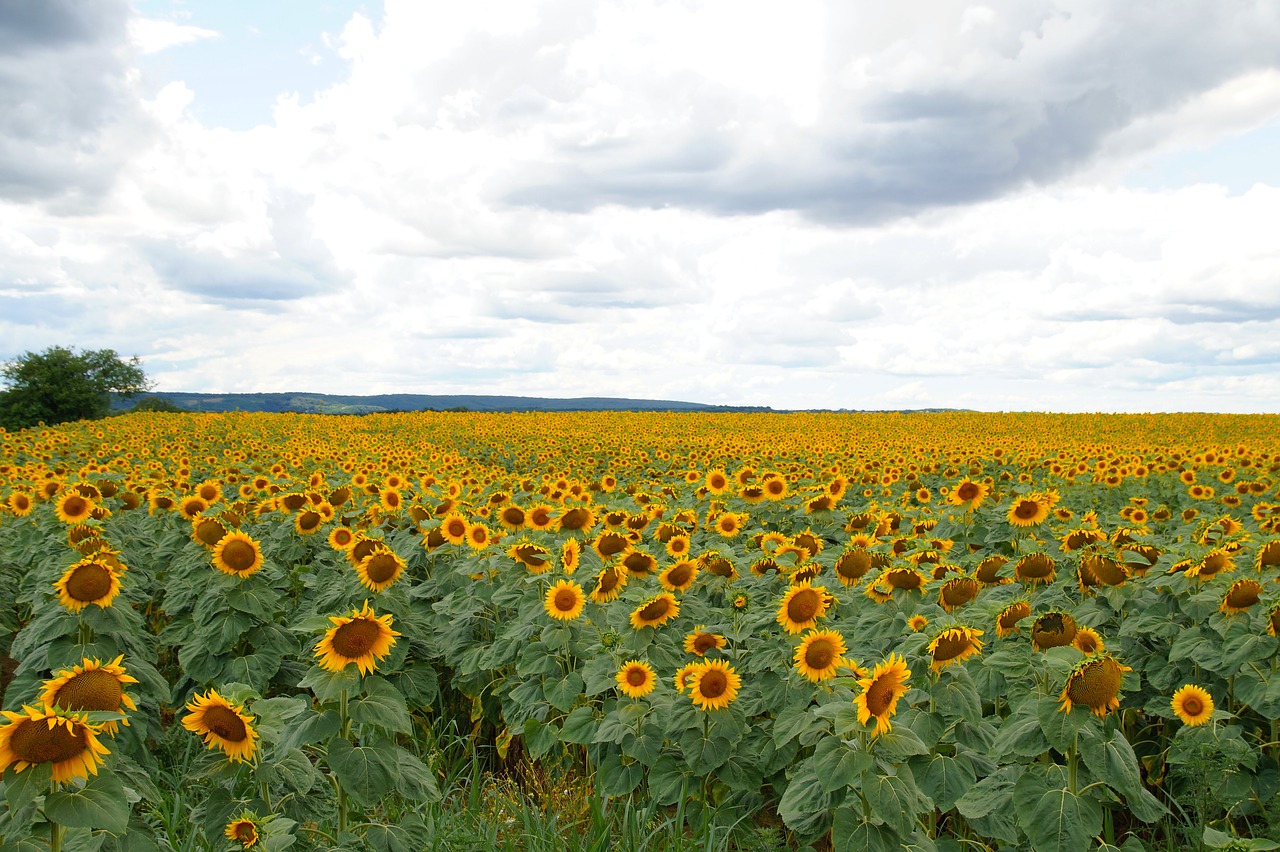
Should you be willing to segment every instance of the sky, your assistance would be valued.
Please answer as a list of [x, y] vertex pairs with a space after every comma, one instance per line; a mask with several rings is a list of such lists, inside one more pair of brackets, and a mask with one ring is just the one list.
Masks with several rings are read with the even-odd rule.
[[1273, 1], [917, 0], [905, 5], [857, 0], [471, 0], [0, 0], [0, 360], [60, 345], [137, 355], [159, 391], [498, 394], [553, 397], [611, 396], [799, 409], [967, 408], [988, 411], [1280, 412], [1280, 5]]

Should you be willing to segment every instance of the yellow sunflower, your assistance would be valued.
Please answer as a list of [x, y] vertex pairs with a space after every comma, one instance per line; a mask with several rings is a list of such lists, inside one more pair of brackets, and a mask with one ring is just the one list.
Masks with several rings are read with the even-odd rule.
[[1236, 614], [1245, 612], [1251, 607], [1259, 603], [1263, 587], [1256, 581], [1248, 578], [1243, 578], [1234, 582], [1225, 594], [1220, 607], [1220, 612], [1227, 614]]
[[536, 575], [548, 572], [553, 566], [549, 549], [526, 539], [523, 539], [507, 548], [507, 555], [522, 565], [531, 573]]
[[988, 494], [989, 489], [985, 484], [973, 481], [966, 477], [947, 494], [947, 503], [954, 506], [961, 507], [967, 512], [971, 512], [979, 507]]
[[573, 538], [569, 538], [562, 544], [560, 557], [562, 568], [565, 574], [573, 574], [576, 570], [581, 560], [582, 545], [579, 540]]
[[614, 530], [606, 530], [595, 537], [591, 543], [593, 549], [602, 560], [607, 561], [627, 551], [632, 543], [630, 536], [626, 533]]
[[403, 560], [386, 546], [377, 548], [358, 563], [356, 571], [361, 583], [374, 592], [380, 592], [388, 588], [400, 577], [406, 566]]
[[828, 600], [825, 586], [814, 587], [806, 580], [790, 588], [783, 597], [779, 605], [776, 619], [786, 632], [794, 635], [816, 625], [818, 619], [824, 615], [828, 606]]
[[688, 681], [688, 685], [692, 702], [703, 711], [719, 710], [725, 708], [736, 698], [741, 686], [741, 679], [732, 666], [720, 660], [709, 660], [698, 664]]
[[467, 541], [468, 524], [466, 518], [459, 512], [449, 512], [442, 520], [440, 527], [441, 532], [447, 542], [456, 545], [460, 545]]
[[199, 516], [192, 520], [192, 539], [207, 549], [213, 550], [217, 544], [227, 533], [227, 529], [221, 521], [215, 517]]
[[45, 763], [51, 764], [53, 782], [61, 783], [95, 774], [109, 750], [98, 740], [99, 727], [86, 721], [83, 714], [50, 706], [40, 710], [23, 704], [21, 712], [2, 711], [7, 723], [0, 727], [0, 773], [12, 766], [17, 774], [32, 766]]
[[345, 552], [355, 545], [355, 532], [348, 527], [340, 526], [331, 530], [327, 539], [330, 546], [334, 549], [341, 552]]
[[679, 603], [671, 592], [662, 592], [648, 599], [633, 611], [630, 616], [630, 623], [633, 628], [638, 630], [644, 627], [658, 627], [675, 618], [679, 615]]
[[208, 749], [220, 748], [232, 762], [251, 760], [257, 748], [257, 734], [252, 725], [254, 717], [247, 715], [241, 706], [227, 700], [211, 689], [206, 695], [195, 694], [192, 702], [185, 705], [189, 713], [181, 720], [184, 728], [203, 737]]
[[709, 651], [721, 649], [726, 646], [727, 640], [724, 635], [707, 632], [704, 625], [699, 625], [694, 631], [685, 636], [683, 647], [686, 652], [702, 657]]
[[224, 833], [229, 842], [239, 844], [241, 848], [248, 849], [255, 845], [259, 838], [257, 818], [248, 812], [243, 812], [227, 823]]
[[598, 603], [606, 603], [617, 599], [622, 589], [627, 583], [629, 575], [625, 569], [616, 566], [602, 569], [598, 574], [596, 584], [590, 595], [592, 601]]
[[871, 673], [858, 681], [863, 691], [856, 697], [855, 702], [859, 722], [865, 726], [871, 719], [875, 719], [875, 726], [871, 734], [875, 736], [891, 731], [890, 717], [895, 714], [898, 701], [908, 690], [908, 684], [911, 674], [903, 657], [891, 653], [888, 658], [875, 666]]
[[1211, 720], [1214, 712], [1214, 701], [1207, 691], [1197, 685], [1187, 684], [1175, 691], [1172, 697], [1171, 704], [1173, 711], [1182, 722], [1189, 726], [1197, 726], [1205, 724]]
[[587, 532], [596, 524], [596, 518], [594, 512], [587, 506], [577, 506], [566, 511], [559, 517], [558, 522], [560, 529], [564, 531], [576, 531]]
[[977, 595], [981, 587], [979, 581], [971, 577], [959, 576], [945, 582], [939, 591], [939, 603], [945, 611], [950, 612], [972, 601]]
[[214, 567], [226, 574], [243, 578], [252, 575], [263, 568], [264, 562], [259, 543], [245, 533], [238, 531], [227, 533], [215, 546], [212, 559]]
[[1096, 631], [1086, 626], [1080, 626], [1071, 644], [1087, 656], [1103, 652], [1105, 648], [1104, 641]]
[[1045, 650], [1049, 648], [1070, 645], [1074, 640], [1079, 628], [1077, 622], [1070, 614], [1057, 611], [1050, 611], [1039, 616], [1033, 623], [1031, 633], [1033, 647], [1037, 650]]
[[84, 607], [92, 604], [104, 608], [110, 607], [121, 589], [118, 572], [95, 555], [87, 557], [70, 566], [53, 585], [58, 592], [60, 604], [73, 613], [79, 613]]
[[910, 617], [908, 624], [909, 629], [913, 632], [921, 632], [929, 624], [929, 619], [925, 616], [921, 614], [917, 614]]
[[692, 585], [698, 573], [698, 568], [695, 562], [687, 560], [680, 560], [664, 569], [659, 575], [659, 581], [667, 591], [687, 591]]
[[59, 520], [68, 524], [77, 524], [89, 519], [96, 507], [93, 500], [74, 490], [68, 490], [59, 497], [56, 504], [56, 514]]
[[482, 523], [478, 522], [468, 526], [466, 534], [466, 542], [468, 546], [474, 550], [482, 550], [487, 548], [493, 540], [493, 533]]
[[547, 614], [553, 618], [564, 621], [571, 621], [579, 617], [584, 609], [586, 598], [582, 588], [579, 584], [569, 580], [560, 580], [547, 590], [544, 601], [544, 607]]
[[1006, 513], [1006, 519], [1009, 524], [1021, 528], [1029, 528], [1040, 524], [1048, 518], [1051, 507], [1048, 500], [1041, 495], [1029, 495], [1021, 498], [1015, 497], [1012, 501]]
[[1087, 657], [1075, 666], [1068, 678], [1060, 697], [1059, 712], [1070, 713], [1075, 705], [1089, 708], [1096, 716], [1103, 717], [1111, 710], [1119, 708], [1118, 694], [1122, 684], [1123, 673], [1133, 669], [1121, 664], [1108, 654], [1103, 653]]
[[848, 649], [842, 634], [835, 630], [809, 631], [802, 639], [794, 654], [794, 668], [809, 681], [818, 683], [834, 677]]
[[958, 626], [942, 630], [927, 647], [931, 657], [931, 669], [936, 672], [952, 664], [961, 662], [970, 657], [981, 653], [983, 643], [978, 637], [983, 635], [983, 631], [963, 626]]
[[[38, 700], [43, 706], [57, 707], [70, 711], [102, 711], [123, 713], [138, 708], [133, 700], [124, 690], [124, 684], [138, 683], [137, 679], [129, 675], [121, 664], [124, 655], [120, 655], [106, 665], [97, 659], [83, 658], [81, 663], [70, 669], [60, 669], [53, 678], [44, 681]], [[116, 720], [101, 723], [103, 733], [114, 736], [118, 729]], [[122, 724], [130, 724], [126, 717]]]
[[673, 678], [673, 684], [677, 693], [682, 694], [688, 689], [694, 675], [701, 664], [701, 661], [693, 661], [683, 666], [677, 670]]
[[657, 678], [651, 665], [647, 662], [636, 660], [628, 660], [623, 665], [615, 677], [620, 691], [625, 695], [631, 698], [641, 698], [652, 692], [656, 688]]
[[355, 663], [362, 675], [375, 670], [377, 662], [388, 655], [399, 633], [392, 629], [392, 615], [377, 616], [366, 599], [361, 610], [354, 610], [347, 616], [331, 616], [330, 621], [334, 624], [316, 644], [314, 655], [320, 658], [319, 665], [328, 671], [341, 672], [348, 664]]

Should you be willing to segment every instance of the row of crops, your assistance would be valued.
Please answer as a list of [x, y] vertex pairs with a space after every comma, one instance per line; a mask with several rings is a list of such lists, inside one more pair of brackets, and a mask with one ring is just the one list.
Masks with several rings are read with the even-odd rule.
[[459, 731], [495, 771], [530, 763], [585, 773], [602, 799], [639, 802], [691, 827], [778, 824], [794, 848], [875, 849], [1279, 848], [1280, 824], [1280, 421], [1276, 417], [1187, 415], [778, 415], [418, 413], [357, 418], [285, 415], [133, 415], [0, 436], [0, 595], [0, 647], [6, 651], [0, 833], [5, 849], [165, 849], [178, 822], [209, 848], [429, 849], [433, 830], [420, 805], [444, 796], [441, 730]]

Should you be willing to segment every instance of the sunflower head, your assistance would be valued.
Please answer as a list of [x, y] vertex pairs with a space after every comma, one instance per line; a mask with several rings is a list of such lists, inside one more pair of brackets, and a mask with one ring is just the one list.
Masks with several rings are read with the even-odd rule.
[[330, 621], [334, 624], [316, 644], [314, 655], [320, 658], [319, 665], [328, 671], [341, 672], [348, 664], [355, 663], [362, 675], [375, 670], [378, 662], [389, 654], [397, 636], [402, 635], [392, 629], [392, 616], [388, 614], [379, 616], [370, 608], [367, 599], [360, 610], [352, 610], [348, 616], [331, 616]]
[[214, 690], [210, 690], [206, 695], [196, 694], [186, 708], [190, 712], [183, 719], [184, 728], [203, 737], [206, 745], [210, 749], [218, 748], [233, 762], [251, 760], [257, 748], [257, 734], [252, 724], [254, 717], [247, 715], [241, 706], [224, 698]]
[[698, 663], [688, 682], [691, 700], [702, 711], [712, 711], [726, 708], [737, 696], [741, 686], [741, 679], [732, 666], [719, 659]]
[[602, 569], [598, 574], [596, 584], [590, 595], [593, 602], [600, 603], [606, 603], [617, 599], [628, 580], [629, 576], [628, 572], [619, 565]]
[[1086, 707], [1097, 716], [1104, 718], [1109, 711], [1119, 708], [1119, 694], [1124, 673], [1133, 669], [1121, 664], [1105, 652], [1089, 656], [1077, 664], [1069, 676], [1060, 697], [1060, 712], [1069, 713], [1076, 705]]
[[406, 566], [403, 560], [388, 547], [383, 546], [375, 549], [357, 564], [356, 572], [362, 584], [374, 592], [380, 592], [388, 588], [400, 577]]
[[697, 564], [690, 560], [679, 560], [663, 570], [659, 575], [659, 581], [667, 591], [686, 591], [691, 587], [698, 572]]
[[45, 763], [51, 764], [53, 782], [60, 783], [95, 775], [108, 751], [98, 739], [100, 727], [87, 721], [82, 713], [51, 706], [40, 710], [24, 705], [21, 712], [3, 711], [3, 716], [7, 721], [0, 729], [0, 773], [12, 765], [16, 773], [29, 767]]
[[224, 833], [228, 841], [237, 844], [242, 848], [247, 849], [255, 845], [259, 838], [259, 820], [257, 816], [247, 811], [243, 811], [227, 823]]
[[59, 596], [59, 603], [73, 613], [77, 613], [90, 604], [104, 608], [110, 607], [121, 589], [119, 571], [95, 554], [84, 558], [69, 567], [54, 584]]
[[656, 688], [657, 678], [651, 665], [647, 662], [633, 659], [625, 662], [615, 677], [619, 690], [629, 698], [641, 698], [652, 692]]
[[1074, 640], [1079, 628], [1074, 618], [1070, 614], [1054, 610], [1047, 612], [1037, 617], [1032, 626], [1032, 639], [1033, 647], [1037, 650], [1045, 650], [1049, 648], [1070, 645]]
[[816, 625], [818, 619], [824, 615], [828, 607], [828, 598], [825, 587], [811, 585], [810, 581], [804, 580], [792, 586], [783, 597], [779, 605], [776, 619], [786, 632], [794, 635]]
[[215, 546], [212, 559], [214, 567], [223, 573], [242, 578], [250, 576], [263, 568], [264, 562], [259, 543], [243, 532], [235, 531], [227, 534]]
[[545, 596], [544, 603], [545, 610], [550, 617], [563, 621], [571, 621], [579, 617], [582, 613], [585, 605], [586, 597], [581, 586], [568, 579], [559, 581], [549, 588]]
[[658, 627], [677, 617], [679, 613], [679, 603], [671, 592], [662, 592], [650, 598], [644, 602], [631, 613], [630, 623], [633, 628], [638, 630], [644, 627]]
[[[84, 658], [81, 663], [70, 669], [60, 669], [53, 678], [44, 681], [39, 700], [42, 705], [62, 708], [69, 711], [105, 711], [122, 713], [126, 710], [136, 710], [137, 706], [124, 689], [125, 684], [138, 683], [137, 679], [129, 675], [121, 664], [124, 655], [104, 664], [100, 660]], [[112, 736], [119, 730], [115, 720], [102, 723], [102, 732]], [[123, 724], [128, 725], [128, 719], [123, 719]]]
[[931, 669], [936, 672], [954, 663], [958, 663], [981, 652], [984, 643], [977, 637], [983, 636], [983, 631], [963, 626], [959, 626], [944, 629], [933, 639], [928, 648], [931, 658]]
[[1245, 612], [1260, 601], [1262, 586], [1255, 580], [1248, 578], [1243, 578], [1235, 581], [1225, 594], [1220, 607], [1220, 612], [1227, 614], [1236, 614]]
[[1205, 724], [1211, 720], [1214, 712], [1214, 701], [1208, 692], [1198, 685], [1187, 684], [1176, 690], [1172, 697], [1171, 705], [1174, 712], [1183, 723], [1189, 726], [1197, 726]]
[[818, 683], [834, 677], [838, 668], [843, 662], [848, 649], [842, 634], [835, 630], [809, 631], [802, 639], [794, 654], [794, 668], [803, 676], [811, 682]]
[[971, 577], [959, 576], [945, 582], [939, 591], [939, 602], [945, 611], [950, 612], [972, 601], [977, 595], [981, 587], [979, 581]]
[[1041, 583], [1052, 583], [1056, 573], [1054, 560], [1047, 553], [1039, 552], [1026, 554], [1015, 563], [1014, 570], [1015, 579], [1024, 583], [1036, 584]]
[[1100, 653], [1105, 650], [1105, 643], [1101, 636], [1092, 628], [1085, 626], [1080, 626], [1071, 644], [1083, 653], [1089, 655]]
[[686, 652], [702, 657], [708, 652], [726, 647], [728, 641], [724, 635], [708, 632], [703, 625], [698, 625], [694, 631], [685, 636], [683, 647]]
[[524, 566], [531, 574], [542, 574], [551, 570], [553, 566], [550, 549], [526, 539], [522, 539], [507, 548], [507, 555], [515, 561]]
[[890, 718], [895, 714], [898, 701], [906, 694], [911, 673], [904, 658], [892, 653], [888, 658], [876, 665], [870, 674], [858, 680], [862, 692], [854, 699], [859, 722], [864, 725], [874, 719], [873, 737], [888, 732], [892, 729]]

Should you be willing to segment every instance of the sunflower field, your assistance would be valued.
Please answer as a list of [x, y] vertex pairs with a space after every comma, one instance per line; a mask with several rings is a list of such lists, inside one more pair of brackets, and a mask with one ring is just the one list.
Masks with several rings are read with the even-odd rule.
[[[468, 778], [498, 779], [525, 803], [540, 796], [566, 833], [588, 834], [620, 806], [667, 830], [670, 848], [743, 849], [765, 835], [789, 850], [1280, 849], [1280, 417], [1235, 415], [424, 413], [364, 416], [139, 414], [0, 435], [0, 569], [3, 718], [0, 722], [0, 848], [20, 850], [285, 849], [447, 849], [441, 815], [458, 802], [485, 807]], [[501, 848], [530, 848], [518, 818], [492, 829]], [[571, 782], [586, 786], [582, 801], [555, 800]]]

